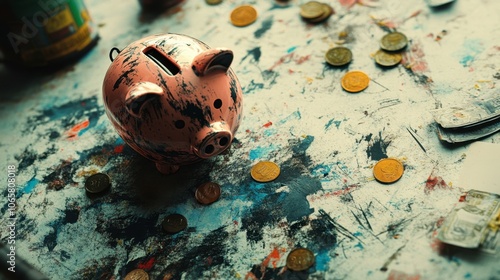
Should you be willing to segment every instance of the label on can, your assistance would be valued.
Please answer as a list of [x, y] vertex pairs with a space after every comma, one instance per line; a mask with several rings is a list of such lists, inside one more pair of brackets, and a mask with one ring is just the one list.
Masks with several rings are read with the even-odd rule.
[[2, 26], [0, 30], [2, 36], [0, 42], [7, 61], [19, 61], [28, 66], [42, 66], [74, 56], [85, 51], [96, 42], [98, 38], [97, 31], [82, 0], [10, 0], [7, 5], [7, 9], [3, 9], [0, 13], [0, 22]]

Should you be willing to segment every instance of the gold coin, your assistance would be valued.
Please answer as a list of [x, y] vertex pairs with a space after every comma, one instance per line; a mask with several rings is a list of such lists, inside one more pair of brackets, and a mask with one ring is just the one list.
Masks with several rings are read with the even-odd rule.
[[386, 67], [398, 65], [402, 59], [402, 55], [398, 53], [390, 53], [383, 50], [379, 50], [375, 53], [374, 58], [376, 62], [376, 63], [382, 66], [386, 66]]
[[373, 169], [373, 174], [376, 180], [382, 183], [391, 183], [395, 182], [401, 178], [403, 174], [404, 170], [404, 166], [399, 160], [392, 158], [386, 158], [381, 160], [376, 163]]
[[254, 165], [251, 170], [251, 176], [255, 181], [260, 182], [269, 182], [274, 180], [278, 177], [280, 173], [280, 169], [278, 165], [272, 162], [268, 161], [261, 161]]
[[243, 5], [236, 8], [231, 12], [230, 19], [233, 25], [240, 27], [246, 26], [249, 25], [255, 21], [257, 17], [257, 11], [252, 6], [248, 5]]
[[325, 55], [325, 58], [327, 62], [331, 65], [336, 66], [342, 66], [348, 64], [352, 59], [352, 53], [348, 48], [344, 47], [335, 47], [330, 49], [329, 49]]
[[313, 19], [321, 17], [324, 13], [324, 8], [322, 3], [315, 1], [310, 1], [300, 6], [300, 15], [305, 19]]
[[221, 192], [220, 185], [216, 183], [212, 182], [208, 182], [198, 186], [195, 192], [195, 197], [197, 201], [201, 204], [207, 205], [212, 203], [218, 200], [220, 196]]
[[408, 42], [407, 37], [403, 34], [399, 32], [392, 32], [383, 36], [380, 42], [380, 46], [383, 50], [390, 51], [397, 51], [401, 50], [406, 47]]
[[223, 1], [221, 0], [205, 0], [206, 3], [210, 5], [216, 5], [221, 3]]
[[308, 249], [304, 248], [299, 248], [292, 250], [288, 255], [286, 261], [286, 266], [290, 269], [296, 271], [301, 271], [305, 270], [309, 268], [313, 265], [315, 261], [315, 257], [313, 253]]
[[142, 269], [136, 269], [131, 271], [125, 276], [124, 280], [149, 280], [149, 276], [147, 272]]
[[319, 23], [325, 20], [331, 16], [334, 12], [333, 8], [329, 5], [325, 3], [322, 3], [323, 14], [320, 16], [316, 18], [308, 19], [306, 20], [312, 23]]
[[359, 92], [367, 88], [369, 84], [370, 79], [369, 78], [366, 74], [360, 71], [350, 71], [345, 74], [342, 78], [341, 83], [343, 89], [349, 92]]
[[164, 230], [168, 233], [173, 234], [177, 233], [183, 230], [187, 227], [187, 220], [183, 215], [177, 214], [171, 214], [164, 218], [162, 222], [162, 226]]

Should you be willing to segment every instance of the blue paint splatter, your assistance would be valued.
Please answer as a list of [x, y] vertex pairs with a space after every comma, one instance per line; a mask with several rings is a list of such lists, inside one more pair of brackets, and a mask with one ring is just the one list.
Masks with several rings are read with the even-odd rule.
[[315, 258], [316, 265], [316, 269], [320, 271], [326, 271], [328, 268], [328, 263], [329, 263], [331, 259], [328, 253], [328, 251], [322, 251], [318, 253]]
[[258, 147], [250, 151], [249, 156], [250, 160], [253, 160], [265, 158], [272, 152], [278, 149], [278, 146], [271, 144], [273, 145], [271, 145], [267, 147]]
[[125, 144], [124, 140], [120, 137], [118, 137], [115, 142], [114, 145], [120, 145]]
[[39, 181], [37, 179], [33, 178], [29, 181], [28, 181], [21, 191], [23, 193], [30, 193], [35, 188]]
[[293, 46], [291, 47], [286, 51], [288, 54], [294, 51], [296, 51], [294, 50], [298, 47], [297, 46]]
[[329, 129], [333, 123], [334, 125], [335, 123], [336, 128], [338, 129], [341, 123], [341, 121], [339, 120], [338, 120], [333, 119], [329, 120], [327, 124], [325, 126], [325, 131]]
[[362, 250], [364, 249], [364, 246], [359, 242], [353, 247], [356, 247]]
[[283, 124], [291, 120], [300, 120], [301, 118], [301, 114], [299, 110], [297, 110], [285, 118], [281, 120], [277, 123], [282, 124]]
[[277, 130], [273, 128], [269, 129], [268, 129], [263, 132], [263, 135], [266, 136], [271, 136], [276, 134], [277, 132]]
[[466, 273], [464, 276], [465, 279], [471, 279], [472, 278], [472, 274], [470, 273]]
[[470, 39], [466, 41], [465, 41], [462, 47], [462, 51], [461, 49], [458, 54], [460, 58], [460, 62], [464, 67], [468, 67], [474, 61], [476, 56], [482, 52], [484, 51], [484, 46], [480, 40], [478, 39]]
[[254, 32], [254, 34], [255, 38], [259, 38], [263, 36], [263, 34], [267, 32], [272, 26], [273, 22], [273, 18], [271, 17], [270, 17], [266, 19], [262, 22], [261, 28], [260, 28]]

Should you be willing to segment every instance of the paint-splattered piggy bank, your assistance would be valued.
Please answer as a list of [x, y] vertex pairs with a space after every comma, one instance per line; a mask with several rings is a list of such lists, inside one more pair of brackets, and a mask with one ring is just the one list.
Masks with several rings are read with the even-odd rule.
[[132, 43], [118, 53], [106, 73], [103, 85], [103, 96], [106, 112], [111, 122], [124, 141], [137, 152], [156, 163], [156, 167], [160, 172], [168, 174], [177, 171], [179, 166], [193, 163], [219, 154], [229, 147], [238, 128], [242, 115], [242, 90], [236, 75], [230, 68], [233, 57], [232, 51], [224, 48], [211, 48], [204, 43], [194, 38], [178, 34], [163, 34], [144, 38]]

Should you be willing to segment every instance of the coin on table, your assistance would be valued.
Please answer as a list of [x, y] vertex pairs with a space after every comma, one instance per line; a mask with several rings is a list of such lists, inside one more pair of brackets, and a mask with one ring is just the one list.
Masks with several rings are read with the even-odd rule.
[[221, 3], [223, 1], [221, 0], [205, 0], [206, 3], [210, 5], [216, 5]]
[[261, 161], [254, 165], [251, 170], [251, 176], [255, 181], [260, 182], [269, 182], [274, 180], [278, 177], [280, 173], [280, 169], [278, 165], [276, 163], [268, 161]]
[[341, 82], [343, 89], [349, 92], [359, 92], [367, 88], [369, 84], [370, 80], [370, 79], [364, 72], [358, 71], [349, 71], [342, 77]]
[[310, 1], [300, 6], [300, 14], [302, 18], [307, 19], [313, 19], [321, 17], [324, 13], [325, 11], [322, 3], [321, 3], [317, 1]]
[[221, 194], [221, 189], [219, 184], [212, 182], [208, 182], [202, 184], [196, 188], [195, 195], [196, 200], [201, 204], [207, 205], [212, 203], [218, 200]]
[[397, 51], [401, 50], [406, 47], [408, 42], [407, 38], [403, 33], [397, 32], [392, 32], [383, 36], [380, 42], [380, 46], [383, 50], [390, 51]]
[[301, 271], [305, 270], [309, 268], [313, 265], [315, 261], [315, 257], [313, 253], [309, 249], [303, 248], [299, 248], [292, 250], [288, 255], [286, 261], [286, 266], [290, 269], [296, 271]]
[[135, 269], [131, 271], [125, 276], [124, 280], [149, 280], [149, 276], [147, 272], [142, 269]]
[[376, 163], [373, 169], [373, 174], [376, 180], [382, 183], [394, 183], [402, 177], [404, 171], [404, 167], [402, 163], [398, 160], [393, 158], [386, 158], [381, 160]]
[[352, 53], [348, 48], [344, 47], [336, 47], [329, 49], [325, 55], [326, 62], [333, 66], [343, 66], [351, 62], [352, 58]]
[[183, 215], [179, 214], [171, 214], [164, 218], [162, 222], [162, 226], [164, 230], [168, 233], [173, 234], [177, 233], [183, 230], [187, 227], [187, 220]]
[[331, 16], [334, 12], [333, 8], [328, 4], [324, 3], [321, 3], [323, 12], [323, 14], [318, 17], [314, 18], [305, 19], [309, 22], [314, 23], [319, 23], [325, 20]]
[[252, 6], [248, 5], [243, 5], [236, 8], [232, 11], [230, 15], [230, 19], [233, 25], [240, 27], [243, 27], [249, 25], [255, 21], [257, 17], [257, 11]]
[[394, 66], [400, 63], [402, 59], [402, 55], [398, 53], [390, 53], [383, 50], [379, 50], [375, 53], [374, 58], [376, 63], [382, 66], [387, 66], [385, 67]]
[[92, 175], [86, 179], [85, 186], [86, 191], [93, 194], [101, 193], [107, 190], [111, 185], [111, 181], [109, 176], [105, 174], [101, 173], [97, 173], [93, 175]]

